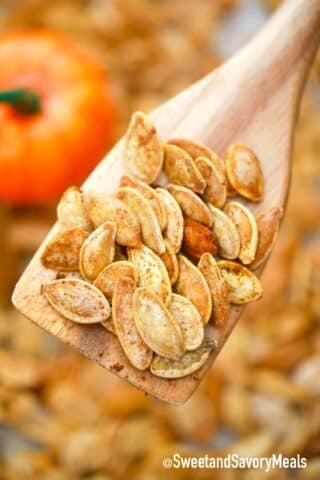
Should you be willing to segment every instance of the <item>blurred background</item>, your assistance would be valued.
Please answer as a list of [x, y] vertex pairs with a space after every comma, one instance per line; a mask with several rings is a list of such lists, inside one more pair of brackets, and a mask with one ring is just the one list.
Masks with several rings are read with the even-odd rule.
[[[30, 197], [27, 183], [22, 193], [15, 192], [15, 172], [6, 177], [0, 174], [0, 274], [0, 480], [104, 480], [117, 479], [144, 480], [184, 479], [265, 480], [304, 479], [316, 480], [320, 479], [320, 244], [320, 59], [318, 55], [303, 100], [294, 151], [292, 184], [288, 207], [277, 245], [263, 276], [264, 298], [248, 308], [208, 375], [190, 401], [180, 407], [173, 407], [154, 401], [59, 342], [27, 321], [11, 307], [10, 297], [14, 284], [55, 219], [55, 207], [60, 185], [49, 199], [38, 188], [36, 201]], [[87, 50], [87, 56], [96, 58], [102, 67], [102, 79], [108, 98], [105, 143], [89, 157], [83, 175], [123, 132], [132, 112], [138, 110], [149, 111], [217, 66], [260, 28], [280, 2], [275, 0], [38, 0], [0, 0], [0, 31], [46, 27], [65, 34]], [[174, 453], [219, 456], [236, 451], [245, 456], [267, 456], [275, 452], [294, 457], [298, 453], [309, 458], [308, 469], [299, 471], [274, 470], [270, 472], [252, 471], [164, 470], [161, 460]], [[16, 142], [14, 135], [22, 135], [30, 127], [23, 121], [19, 132], [10, 130], [10, 136], [3, 136], [8, 112], [0, 111], [0, 169], [6, 140]], [[52, 175], [53, 155], [48, 145], [42, 152], [40, 184], [46, 185], [46, 175]], [[19, 59], [13, 56], [8, 65], [1, 63], [0, 86], [5, 73], [18, 68]], [[23, 152], [14, 158], [19, 171], [32, 161], [32, 156]], [[7, 39], [0, 34], [0, 60]], [[70, 171], [65, 181], [72, 184], [81, 178], [70, 178]], [[53, 58], [49, 55], [43, 62], [50, 64]]]

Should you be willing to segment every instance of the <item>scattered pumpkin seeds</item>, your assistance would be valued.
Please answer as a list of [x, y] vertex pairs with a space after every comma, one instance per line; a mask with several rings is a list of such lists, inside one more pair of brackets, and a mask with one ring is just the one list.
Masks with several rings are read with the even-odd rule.
[[[121, 176], [120, 187], [112, 197], [72, 187], [64, 193], [58, 207], [58, 218], [62, 227], [75, 226], [61, 232], [48, 243], [42, 256], [42, 265], [61, 271], [64, 278], [43, 285], [43, 292], [51, 305], [63, 316], [78, 323], [99, 323], [106, 329], [116, 335], [129, 362], [137, 369], [142, 371], [149, 369], [154, 375], [165, 378], [180, 378], [195, 372], [204, 365], [216, 344], [214, 340], [204, 340], [204, 327], [211, 319], [216, 327], [224, 327], [228, 321], [231, 303], [236, 304], [248, 303], [261, 297], [262, 289], [259, 281], [253, 273], [241, 264], [229, 260], [239, 258], [244, 265], [258, 266], [269, 254], [276, 237], [282, 209], [275, 208], [258, 215], [256, 220], [248, 209], [238, 202], [229, 202], [223, 209], [227, 196], [238, 193], [256, 202], [263, 195], [263, 178], [258, 159], [249, 147], [234, 144], [228, 149], [226, 169], [223, 161], [210, 149], [201, 143], [184, 139], [173, 139], [163, 146], [155, 129], [146, 116], [139, 112], [133, 115], [124, 143], [124, 159], [130, 175]], [[162, 165], [166, 176], [171, 183], [166, 188], [150, 186], [161, 173]], [[79, 269], [79, 279], [67, 277]], [[214, 257], [217, 253], [226, 260], [216, 261]]]

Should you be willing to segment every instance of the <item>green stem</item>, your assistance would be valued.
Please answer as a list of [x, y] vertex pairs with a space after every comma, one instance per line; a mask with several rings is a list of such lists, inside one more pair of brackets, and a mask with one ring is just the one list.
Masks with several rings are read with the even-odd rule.
[[24, 88], [13, 89], [4, 91], [0, 91], [0, 103], [5, 103], [9, 104], [14, 108], [20, 113], [25, 114], [31, 114], [38, 113], [41, 109], [41, 100], [39, 95], [35, 92], [31, 90]]

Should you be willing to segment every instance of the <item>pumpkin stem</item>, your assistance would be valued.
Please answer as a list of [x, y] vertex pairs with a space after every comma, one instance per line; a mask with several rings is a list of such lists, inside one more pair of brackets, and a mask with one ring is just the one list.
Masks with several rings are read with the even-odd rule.
[[29, 90], [25, 88], [18, 88], [4, 91], [0, 91], [0, 103], [5, 103], [9, 104], [14, 108], [20, 113], [25, 114], [29, 114], [38, 113], [41, 109], [41, 103], [40, 96], [36, 92]]

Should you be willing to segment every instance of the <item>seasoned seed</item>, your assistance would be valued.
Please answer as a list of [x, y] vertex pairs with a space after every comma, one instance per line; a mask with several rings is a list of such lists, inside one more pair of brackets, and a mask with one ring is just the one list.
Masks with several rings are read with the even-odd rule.
[[92, 229], [92, 225], [83, 205], [81, 190], [77, 187], [69, 187], [64, 193], [61, 198], [57, 208], [57, 216], [58, 220], [63, 227], [68, 229], [75, 228], [81, 228], [85, 229], [89, 231]]
[[94, 286], [82, 280], [74, 279], [61, 279], [52, 281], [42, 286], [43, 293], [52, 307], [64, 317], [77, 323], [87, 324], [103, 322], [108, 319], [111, 313], [109, 303], [102, 293]]
[[188, 153], [187, 153], [182, 149], [174, 145], [167, 144], [164, 148], [164, 171], [169, 181], [174, 184], [181, 185], [188, 188], [197, 193], [203, 193], [206, 187], [206, 183], [195, 163]]
[[204, 157], [208, 159], [216, 168], [222, 180], [224, 177], [225, 167], [224, 163], [216, 153], [211, 149], [205, 145], [197, 141], [192, 140], [188, 139], [178, 138], [173, 138], [175, 139], [170, 139], [169, 144], [175, 145], [181, 148], [187, 152], [191, 157], [194, 160], [199, 157]]
[[217, 242], [215, 234], [207, 227], [187, 217], [184, 222], [184, 237], [183, 242], [182, 249], [184, 253], [188, 258], [194, 262], [198, 262], [202, 254], [206, 252], [216, 255], [217, 251]]
[[181, 359], [177, 360], [169, 360], [158, 355], [154, 357], [150, 367], [151, 372], [158, 377], [167, 378], [182, 378], [195, 372], [205, 365], [212, 351], [216, 348], [216, 344], [214, 340], [209, 340], [204, 342], [204, 344], [196, 350], [185, 353]]
[[167, 222], [167, 218], [166, 211], [159, 198], [156, 194], [155, 190], [147, 184], [136, 179], [128, 175], [126, 175], [121, 177], [120, 182], [120, 187], [129, 187], [137, 189], [149, 202], [158, 220], [161, 230], [165, 230]]
[[211, 293], [213, 306], [213, 319], [216, 326], [224, 326], [228, 321], [230, 309], [230, 303], [227, 286], [220, 269], [213, 256], [209, 253], [204, 253], [201, 257], [198, 266], [199, 269], [205, 277]]
[[169, 305], [171, 298], [171, 284], [167, 270], [163, 262], [158, 255], [155, 254], [152, 250], [145, 246], [138, 249], [128, 249], [129, 259], [137, 268], [139, 279], [139, 286], [148, 288], [153, 293], [160, 298], [165, 305]]
[[85, 208], [95, 228], [99, 227], [103, 223], [107, 221], [115, 223], [117, 228], [116, 241], [119, 245], [131, 247], [139, 247], [141, 244], [141, 235], [139, 222], [133, 211], [125, 204], [118, 199], [110, 196], [103, 196], [91, 191], [84, 191], [82, 195]]
[[163, 241], [165, 242], [166, 250], [160, 257], [164, 264], [168, 272], [171, 284], [173, 285], [176, 281], [178, 277], [179, 271], [177, 257], [170, 242], [166, 239]]
[[213, 225], [212, 229], [216, 236], [218, 244], [218, 254], [222, 257], [229, 259], [233, 259], [237, 258], [240, 252], [240, 240], [238, 232], [235, 226], [228, 216], [223, 212], [219, 209], [210, 204], [207, 204], [211, 212], [213, 220]]
[[140, 180], [150, 184], [154, 182], [160, 173], [162, 167], [164, 155], [163, 152], [163, 146], [159, 138], [155, 128], [145, 114], [140, 112], [136, 112], [132, 116], [125, 138], [124, 147], [124, 161], [129, 172], [131, 174]]
[[128, 187], [120, 187], [117, 193], [117, 197], [128, 206], [134, 212], [140, 223], [142, 241], [150, 248], [160, 255], [165, 252], [165, 248], [159, 223], [157, 218], [153, 210], [147, 200], [135, 189]]
[[257, 215], [256, 220], [258, 231], [258, 244], [256, 254], [254, 260], [250, 265], [250, 269], [255, 269], [263, 263], [267, 258], [271, 252], [277, 238], [279, 227], [280, 220], [283, 215], [283, 207], [274, 207], [262, 212]]
[[206, 187], [202, 194], [202, 197], [204, 201], [212, 204], [217, 207], [222, 208], [226, 201], [227, 193], [227, 189], [225, 179], [219, 172], [214, 164], [209, 161], [206, 157], [198, 157], [195, 161], [198, 168], [206, 182]]
[[234, 304], [245, 304], [261, 298], [262, 294], [262, 289], [260, 281], [252, 272], [242, 265], [231, 261], [224, 260], [217, 262], [228, 288], [228, 291], [230, 302]]
[[177, 292], [191, 301], [200, 313], [203, 325], [206, 325], [210, 319], [212, 311], [212, 299], [208, 285], [203, 275], [198, 268], [194, 265], [183, 255], [178, 255], [179, 271], [179, 275], [175, 287]]
[[181, 209], [179, 205], [173, 196], [165, 189], [161, 188], [158, 188], [155, 190], [157, 195], [162, 202], [166, 209], [167, 217], [167, 225], [164, 234], [172, 246], [175, 253], [178, 253], [180, 250], [183, 238], [184, 226], [184, 222], [183, 215]]
[[212, 224], [212, 216], [210, 211], [207, 206], [195, 193], [188, 189], [184, 187], [176, 185], [169, 185], [167, 188], [168, 190], [174, 197], [180, 206], [181, 209], [185, 216], [205, 225], [211, 228]]
[[243, 264], [250, 264], [254, 260], [256, 253], [258, 242], [258, 230], [256, 220], [250, 211], [240, 203], [236, 202], [229, 202], [224, 209], [224, 211], [234, 224], [238, 232], [240, 241], [240, 247], [239, 258]]
[[233, 188], [242, 196], [252, 201], [260, 201], [263, 197], [263, 175], [259, 160], [253, 151], [248, 146], [241, 144], [234, 144], [228, 148], [226, 156], [226, 170], [228, 178]]
[[94, 282], [95, 286], [104, 293], [110, 303], [112, 303], [112, 299], [113, 293], [117, 280], [125, 276], [131, 278], [136, 286], [138, 281], [138, 274], [137, 267], [131, 262], [125, 260], [123, 261], [117, 261], [106, 266], [99, 274]]
[[134, 320], [133, 311], [133, 297], [135, 289], [135, 283], [133, 279], [125, 276], [116, 281], [114, 290], [112, 308], [112, 317], [118, 338], [125, 354], [133, 366], [139, 370], [146, 370], [150, 365], [153, 354], [152, 350], [144, 343], [139, 333]]
[[55, 270], [68, 272], [69, 271], [77, 271], [79, 268], [79, 258], [82, 245], [90, 234], [87, 230], [80, 228], [72, 228], [74, 229], [65, 230], [58, 233], [52, 238], [46, 246], [41, 258], [42, 264], [47, 268], [51, 268]]
[[116, 227], [115, 223], [109, 222], [107, 221], [90, 234], [83, 244], [80, 251], [79, 266], [80, 273], [84, 279], [91, 281], [95, 280], [101, 271], [113, 261], [115, 252], [115, 245]]
[[181, 358], [184, 352], [184, 348], [182, 332], [180, 326], [173, 318], [169, 311], [157, 296], [152, 293], [146, 288], [141, 287], [134, 292], [133, 299], [133, 312], [135, 323], [140, 334], [145, 343], [156, 353], [166, 358], [175, 359]]
[[168, 307], [169, 311], [175, 320], [177, 321], [181, 328], [183, 336], [185, 348], [187, 350], [194, 350], [201, 346], [204, 336], [204, 329], [200, 314], [192, 302], [185, 297], [177, 294], [172, 294], [170, 305]]

